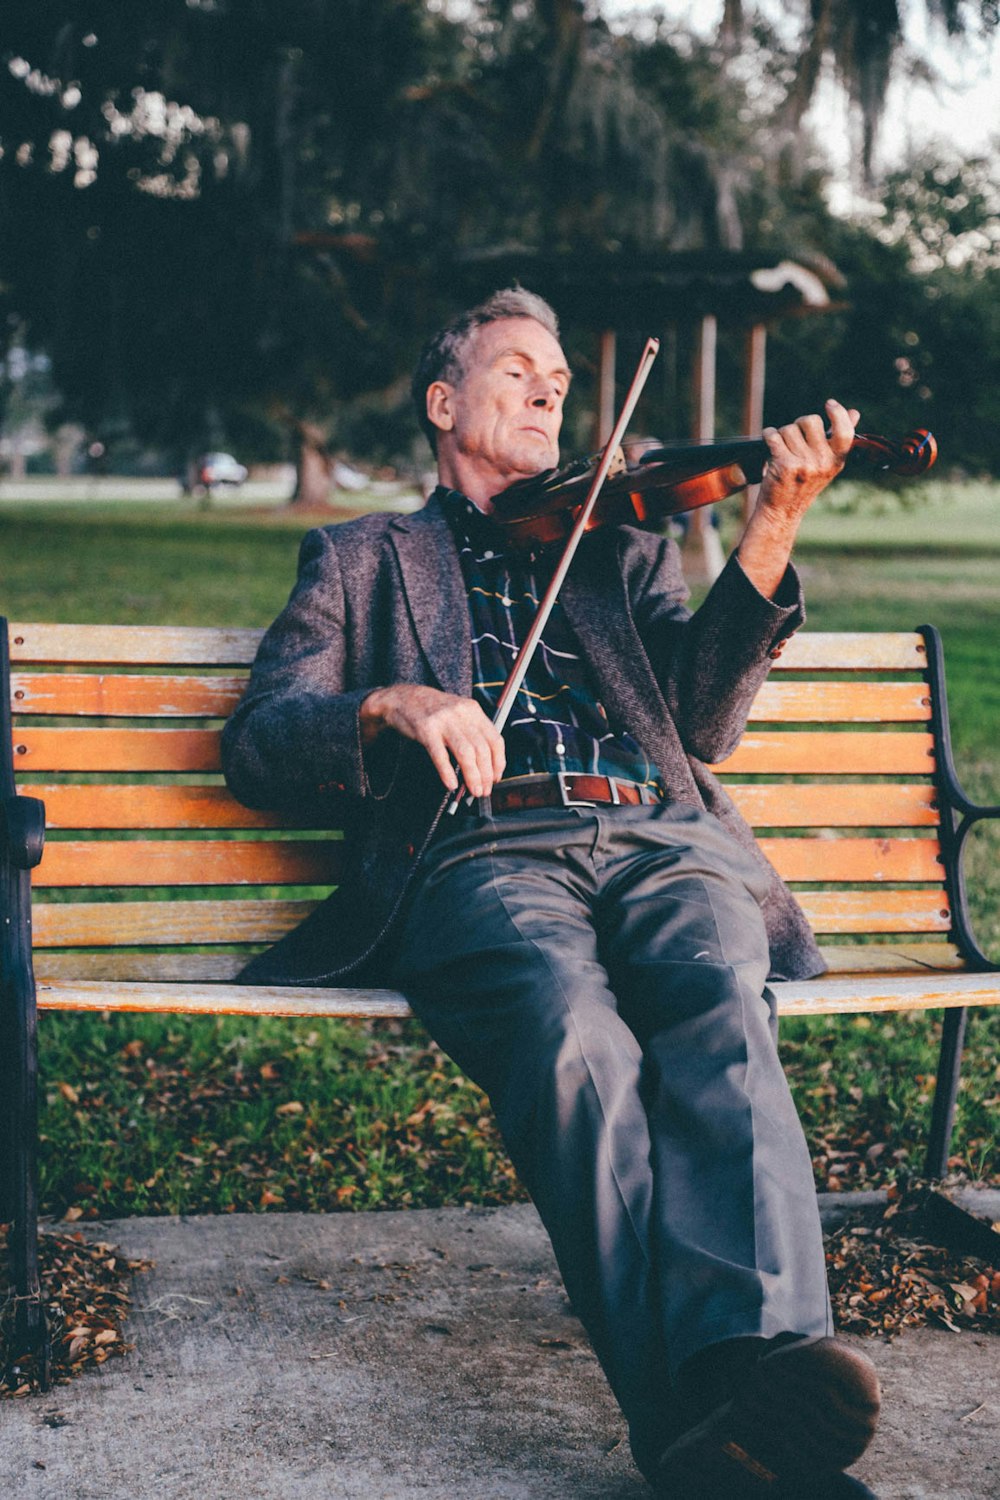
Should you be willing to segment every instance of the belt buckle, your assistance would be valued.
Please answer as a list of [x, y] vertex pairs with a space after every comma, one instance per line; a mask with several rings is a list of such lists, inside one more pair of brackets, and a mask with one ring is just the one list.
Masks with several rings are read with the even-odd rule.
[[[587, 773], [562, 771], [557, 771], [556, 776], [563, 805], [567, 807], [595, 807], [599, 804], [592, 800], [573, 797], [568, 785], [570, 778], [575, 779]], [[612, 805], [619, 805], [620, 799], [617, 785], [613, 778], [604, 777], [610, 789]]]

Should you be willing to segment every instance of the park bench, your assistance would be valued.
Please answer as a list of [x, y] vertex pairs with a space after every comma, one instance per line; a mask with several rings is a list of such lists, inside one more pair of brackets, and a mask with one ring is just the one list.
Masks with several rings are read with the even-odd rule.
[[[0, 623], [0, 1001], [4, 1111], [0, 1219], [10, 1220], [19, 1349], [45, 1348], [45, 1318], [37, 1281], [36, 1009], [383, 1018], [409, 1015], [403, 996], [387, 990], [247, 987], [233, 982], [246, 958], [297, 924], [337, 878], [342, 846], [336, 836], [242, 807], [228, 794], [219, 775], [220, 726], [236, 704], [261, 634], [259, 630]], [[963, 794], [952, 767], [940, 638], [928, 626], [910, 634], [797, 634], [760, 690], [741, 746], [718, 769], [778, 870], [793, 884], [830, 961], [827, 975], [774, 986], [782, 1015], [824, 1015], [946, 1008], [926, 1170], [935, 1179], [945, 1173], [958, 1083], [966, 1008], [1000, 1003], [1000, 977], [974, 941], [966, 906], [961, 852], [970, 827], [1000, 809], [977, 807]]]

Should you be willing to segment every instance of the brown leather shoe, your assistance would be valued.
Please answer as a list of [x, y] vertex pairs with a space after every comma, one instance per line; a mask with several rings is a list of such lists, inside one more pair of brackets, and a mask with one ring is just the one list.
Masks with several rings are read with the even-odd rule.
[[[827, 1487], [835, 1496], [837, 1476], [858, 1458], [873, 1438], [881, 1405], [877, 1374], [868, 1358], [837, 1339], [825, 1337], [800, 1339], [767, 1352], [746, 1370], [734, 1395], [671, 1445], [660, 1458], [655, 1480], [658, 1493], [668, 1500], [780, 1500], [793, 1495], [816, 1497]], [[866, 1493], [857, 1480], [844, 1493]]]

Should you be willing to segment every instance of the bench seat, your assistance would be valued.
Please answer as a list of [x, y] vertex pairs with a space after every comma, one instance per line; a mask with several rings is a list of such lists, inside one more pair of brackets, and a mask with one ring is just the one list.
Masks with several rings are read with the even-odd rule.
[[[52, 1010], [396, 1018], [411, 1014], [403, 997], [392, 990], [247, 987], [234, 982], [248, 959], [300, 922], [341, 878], [341, 836], [239, 806], [222, 783], [219, 746], [222, 724], [239, 701], [261, 630], [0, 623], [0, 1105], [3, 1110], [0, 1217], [11, 1219], [19, 1345], [29, 1350], [45, 1341], [36, 1251], [36, 1014]], [[716, 769], [778, 871], [791, 883], [829, 962], [827, 975], [774, 986], [781, 1015], [945, 1010], [926, 1171], [940, 1177], [946, 1168], [967, 1009], [1000, 1004], [1000, 976], [975, 937], [966, 903], [963, 851], [969, 831], [1000, 808], [976, 806], [962, 791], [952, 763], [941, 646], [930, 626], [912, 632], [796, 634], [755, 700], [746, 733], [735, 752]]]

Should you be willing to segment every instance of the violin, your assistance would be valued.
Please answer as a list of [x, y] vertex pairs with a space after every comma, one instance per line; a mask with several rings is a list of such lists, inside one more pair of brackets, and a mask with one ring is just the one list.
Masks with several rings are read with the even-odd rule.
[[[584, 531], [608, 524], [657, 523], [673, 515], [720, 501], [761, 480], [770, 454], [764, 439], [738, 438], [723, 441], [647, 447], [635, 462], [627, 461], [623, 449], [619, 448]], [[530, 548], [561, 542], [569, 536], [596, 472], [596, 460], [582, 459], [513, 483], [492, 497], [491, 518], [503, 527], [512, 545]], [[931, 432], [917, 428], [896, 442], [883, 436], [855, 433], [848, 460], [858, 460], [874, 471], [906, 477], [922, 474], [934, 464], [938, 447]]]

